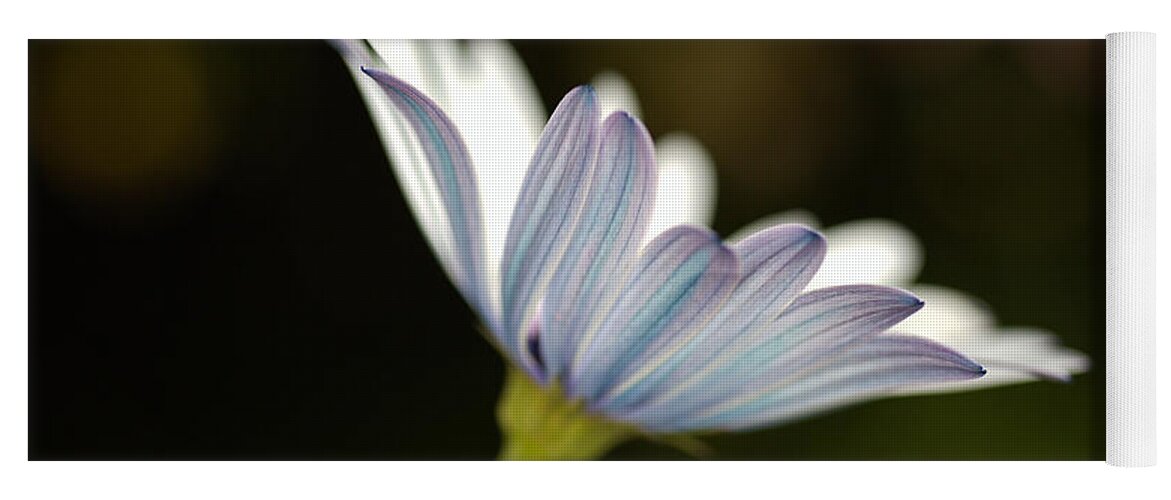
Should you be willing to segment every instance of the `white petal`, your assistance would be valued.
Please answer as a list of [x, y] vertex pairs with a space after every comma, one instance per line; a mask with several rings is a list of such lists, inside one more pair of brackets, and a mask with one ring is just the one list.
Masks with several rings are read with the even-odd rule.
[[[447, 221], [446, 213], [435, 181], [431, 174], [422, 148], [405, 119], [398, 113], [390, 99], [376, 81], [361, 71], [362, 65], [391, 70], [388, 64], [370, 52], [360, 41], [340, 41], [338, 45], [370, 112], [371, 116], [388, 156], [407, 203], [411, 208], [424, 235], [444, 269], [454, 269], [454, 256], [451, 229]], [[406, 61], [396, 59], [396, 74], [411, 74], [417, 82], [419, 72]]]
[[380, 69], [363, 67], [361, 71], [376, 80], [401, 114], [410, 124], [415, 135], [424, 149], [431, 175], [440, 193], [454, 247], [452, 248], [455, 259], [446, 270], [469, 302], [489, 324], [494, 324], [495, 312], [486, 301], [483, 278], [480, 205], [470, 156], [454, 125], [439, 106], [416, 89]]
[[617, 111], [624, 111], [637, 118], [641, 118], [642, 114], [637, 95], [627, 80], [616, 72], [608, 71], [599, 74], [592, 79], [591, 84], [597, 93], [603, 117]]
[[[880, 219], [866, 219], [848, 222], [821, 230], [828, 243], [828, 252], [824, 262], [808, 288], [813, 289], [863, 283], [905, 287], [914, 281], [923, 266], [923, 249], [914, 234], [896, 222]], [[784, 223], [798, 223], [814, 228], [818, 227], [818, 220], [813, 214], [802, 210], [793, 210], [765, 217], [747, 225], [729, 237], [728, 241], [738, 241], [762, 229]]]
[[964, 341], [974, 331], [985, 331], [996, 329], [995, 318], [991, 310], [983, 303], [958, 291], [938, 286], [924, 285], [914, 285], [911, 291], [926, 303], [923, 309], [899, 325], [898, 330], [905, 333], [928, 338], [953, 346]]
[[[534, 86], [517, 54], [506, 42], [482, 40], [468, 42], [465, 48], [452, 41], [371, 40], [370, 44], [382, 59], [388, 71], [420, 89], [438, 103], [459, 129], [472, 158], [479, 188], [484, 228], [485, 268], [491, 304], [499, 305], [499, 266], [510, 219], [531, 156], [547, 116]], [[388, 142], [388, 152], [398, 172], [400, 163], [411, 163], [419, 160], [405, 152], [401, 141]], [[442, 232], [441, 228], [420, 220], [425, 232]], [[389, 121], [376, 117], [376, 122]], [[387, 128], [382, 122], [379, 129]]]
[[[807, 288], [812, 289], [858, 283], [874, 283], [907, 288], [927, 303], [923, 309], [900, 324], [897, 331], [930, 339], [954, 349], [985, 365], [990, 373], [981, 379], [904, 391], [908, 394], [961, 391], [1046, 378], [1063, 379], [1088, 369], [1089, 361], [1082, 353], [1061, 346], [1054, 335], [1040, 330], [999, 328], [991, 310], [976, 299], [954, 290], [928, 285], [911, 286], [922, 267], [923, 251], [915, 236], [902, 226], [892, 221], [872, 219], [845, 223], [823, 230], [828, 246], [828, 253], [821, 268]], [[730, 237], [728, 241], [736, 241], [762, 228], [781, 223], [801, 223], [817, 228], [816, 218], [807, 212], [791, 211], [763, 218], [748, 225]]]
[[938, 286], [917, 285], [911, 291], [924, 300], [925, 306], [921, 311], [898, 326], [900, 332], [934, 340], [965, 354], [985, 366], [989, 373], [984, 378], [974, 381], [923, 388], [903, 392], [917, 394], [985, 389], [991, 386], [1031, 381], [1048, 378], [1063, 379], [1089, 369], [1089, 360], [1083, 353], [1061, 346], [1054, 334], [1037, 329], [1017, 328], [999, 328], [991, 311], [977, 300], [958, 291]]
[[828, 252], [822, 267], [809, 285], [810, 289], [859, 283], [880, 284], [891, 286], [905, 286], [913, 282], [922, 268], [923, 260], [921, 246], [914, 235], [898, 223], [880, 219], [868, 219], [844, 223], [825, 229], [823, 233], [828, 243]]
[[[511, 217], [531, 158], [548, 116], [545, 111], [538, 94], [519, 57], [507, 43], [502, 41], [473, 41], [468, 44], [475, 66], [474, 77], [461, 98], [455, 101], [456, 121], [467, 143], [475, 164], [481, 192], [485, 230], [485, 261], [488, 283], [498, 283], [500, 263]], [[491, 290], [499, 291], [498, 285]]]
[[408, 40], [367, 40], [368, 44], [374, 49], [387, 71], [396, 77], [414, 86], [430, 97], [441, 106], [446, 105], [440, 98], [442, 88], [437, 86], [434, 78], [425, 78], [422, 62], [416, 51], [416, 42]]
[[714, 216], [717, 191], [714, 163], [701, 144], [689, 135], [681, 133], [670, 133], [656, 140], [656, 155], [659, 171], [658, 187], [653, 213], [647, 231], [647, 240], [674, 226], [684, 224], [710, 227]]

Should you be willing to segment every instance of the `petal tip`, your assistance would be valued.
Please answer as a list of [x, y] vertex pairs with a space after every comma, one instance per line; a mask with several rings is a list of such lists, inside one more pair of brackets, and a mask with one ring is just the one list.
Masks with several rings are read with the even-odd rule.
[[593, 86], [588, 84], [584, 84], [573, 88], [567, 95], [566, 98], [572, 97], [588, 99], [592, 102], [597, 101], [597, 93]]
[[604, 126], [608, 126], [613, 127], [618, 126], [622, 127], [626, 130], [634, 129], [635, 130], [645, 130], [645, 128], [640, 121], [635, 116], [625, 111], [619, 110], [613, 112], [607, 116], [604, 122]]
[[918, 311], [924, 307], [926, 303], [923, 299], [908, 291], [897, 288], [891, 288], [902, 296], [902, 299], [906, 306], [914, 311]]
[[388, 84], [398, 83], [398, 79], [383, 71], [366, 65], [361, 65], [359, 68], [362, 72], [380, 83]]
[[803, 242], [809, 244], [815, 244], [823, 246], [826, 245], [826, 239], [820, 232], [808, 226], [800, 224], [796, 224], [797, 229], [801, 232], [801, 237]]

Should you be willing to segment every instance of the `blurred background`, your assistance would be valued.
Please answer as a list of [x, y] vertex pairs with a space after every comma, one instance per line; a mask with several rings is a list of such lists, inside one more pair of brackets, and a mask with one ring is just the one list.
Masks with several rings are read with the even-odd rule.
[[[500, 446], [493, 411], [503, 378], [503, 361], [474, 329], [473, 315], [439, 269], [403, 201], [363, 102], [340, 58], [324, 42], [31, 41], [30, 54], [30, 459], [492, 459]], [[1041, 326], [1092, 357], [1095, 367], [1069, 384], [1034, 383], [963, 394], [883, 400], [770, 430], [710, 438], [718, 459], [1102, 460], [1104, 456], [1104, 42], [1088, 41], [525, 41], [515, 43], [550, 110], [569, 89], [608, 69], [623, 74], [638, 92], [651, 134], [686, 130], [706, 145], [720, 170], [716, 230], [725, 235], [760, 217], [796, 207], [811, 210], [827, 225], [870, 216], [895, 219], [909, 227], [926, 247], [927, 263], [919, 281], [961, 289], [988, 302], [1004, 324]], [[641, 441], [623, 445], [610, 459], [688, 458], [671, 448]]]

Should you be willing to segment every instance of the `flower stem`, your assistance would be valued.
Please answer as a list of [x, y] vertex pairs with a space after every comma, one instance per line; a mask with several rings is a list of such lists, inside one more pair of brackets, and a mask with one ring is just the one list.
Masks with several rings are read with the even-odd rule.
[[616, 446], [638, 434], [637, 429], [588, 413], [581, 403], [567, 400], [554, 384], [549, 387], [541, 386], [519, 370], [510, 369], [496, 414], [505, 440], [498, 459], [505, 460], [589, 460], [599, 458]]

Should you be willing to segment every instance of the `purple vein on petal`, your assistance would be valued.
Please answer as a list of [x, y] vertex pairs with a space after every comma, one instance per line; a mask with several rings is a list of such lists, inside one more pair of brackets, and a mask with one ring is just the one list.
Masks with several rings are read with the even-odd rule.
[[708, 324], [666, 349], [661, 354], [629, 368], [614, 391], [606, 397], [605, 409], [618, 412], [624, 407], [639, 404], [666, 386], [696, 371], [721, 352], [728, 344], [756, 326], [773, 320], [803, 289], [815, 273], [825, 254], [825, 240], [816, 231], [800, 225], [781, 225], [764, 230], [732, 247], [741, 265], [741, 278], [732, 294]]
[[603, 124], [601, 141], [587, 197], [569, 244], [549, 285], [542, 307], [542, 355], [548, 374], [558, 378], [569, 363], [584, 332], [595, 326], [616, 297], [633, 263], [649, 217], [655, 189], [655, 169], [653, 145], [649, 134], [640, 122], [626, 113], [618, 112], [609, 116]]
[[[502, 316], [501, 335], [505, 343], [516, 348], [523, 342], [522, 334], [536, 317], [539, 302], [549, 279], [560, 261], [589, 186], [590, 174], [597, 148], [598, 105], [594, 91], [586, 85], [574, 89], [561, 101], [545, 128], [531, 162], [511, 219], [500, 268]], [[521, 360], [523, 364], [529, 365], [532, 360]]]
[[738, 265], [734, 253], [722, 244], [713, 232], [697, 227], [679, 226], [660, 235], [649, 244], [614, 307], [598, 329], [582, 342], [571, 366], [568, 390], [572, 395], [592, 401], [613, 385], [616, 376], [646, 353], [656, 351], [690, 326], [704, 324], [730, 293], [737, 281]]
[[867, 285], [852, 285], [817, 290], [800, 295], [774, 320], [738, 337], [711, 361], [675, 384], [654, 400], [631, 412], [636, 416], [656, 414], [660, 421], [667, 417], [679, 418], [729, 397], [728, 388], [748, 380], [757, 380], [775, 366], [783, 370], [793, 370], [818, 361], [825, 355], [862, 336], [881, 333], [922, 308], [922, 301], [905, 291], [887, 287]]
[[859, 339], [834, 351], [833, 355], [825, 357], [816, 365], [777, 381], [768, 380], [740, 385], [727, 403], [696, 412], [671, 428], [677, 430], [708, 428], [739, 430], [795, 419], [828, 409], [880, 396], [892, 391], [917, 386], [981, 378], [987, 372], [982, 366], [950, 348], [927, 339], [893, 334], [883, 334]]
[[410, 124], [423, 148], [444, 205], [457, 257], [450, 272], [457, 286], [476, 310], [492, 325], [495, 321], [495, 315], [488, 303], [484, 288], [482, 264], [482, 234], [479, 195], [472, 163], [462, 139], [453, 124], [436, 104], [412, 86], [378, 69], [362, 68], [364, 72], [376, 81]]

